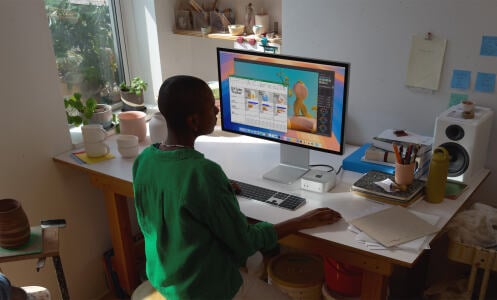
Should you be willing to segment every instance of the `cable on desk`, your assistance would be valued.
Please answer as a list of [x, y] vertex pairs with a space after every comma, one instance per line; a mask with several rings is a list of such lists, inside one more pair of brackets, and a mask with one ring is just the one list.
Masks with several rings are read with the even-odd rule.
[[312, 164], [314, 165], [309, 165], [310, 168], [317, 167], [326, 167], [330, 169], [326, 172], [329, 172], [334, 171], [334, 167], [330, 165], [322, 164]]
[[[333, 166], [324, 164], [315, 164], [313, 165], [309, 165], [310, 168], [315, 167], [327, 167], [330, 169], [326, 172], [330, 172], [335, 170]], [[342, 165], [340, 165], [340, 166], [336, 172], [337, 176], [341, 171], [342, 169]]]

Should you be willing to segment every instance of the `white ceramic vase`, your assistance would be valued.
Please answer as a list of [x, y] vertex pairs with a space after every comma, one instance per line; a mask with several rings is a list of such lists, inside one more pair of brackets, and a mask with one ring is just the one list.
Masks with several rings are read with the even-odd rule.
[[167, 137], [167, 124], [165, 119], [163, 115], [159, 112], [155, 112], [149, 122], [149, 130], [151, 143], [156, 143], [165, 141]]

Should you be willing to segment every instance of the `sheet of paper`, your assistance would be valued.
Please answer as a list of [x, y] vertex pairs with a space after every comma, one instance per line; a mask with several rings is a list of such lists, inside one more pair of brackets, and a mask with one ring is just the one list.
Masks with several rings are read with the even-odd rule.
[[460, 89], [467, 89], [470, 87], [471, 71], [461, 70], [453, 70], [453, 72], [451, 82], [451, 88]]
[[109, 153], [103, 156], [99, 157], [88, 157], [85, 151], [79, 151], [81, 152], [77, 152], [71, 153], [78, 159], [82, 162], [84, 163], [91, 164], [96, 163], [107, 160], [112, 159], [115, 157], [112, 153]]
[[[356, 228], [352, 225], [349, 225], [348, 231], [349, 230], [357, 234], [356, 239], [357, 241], [365, 243], [369, 249], [382, 250], [388, 249], [380, 244], [376, 241], [363, 232]], [[428, 236], [423, 236], [423, 237], [395, 246], [395, 249], [398, 249], [410, 251], [418, 251], [423, 248], [429, 249], [429, 245], [427, 244], [427, 240]], [[431, 215], [411, 210], [409, 211], [432, 225], [436, 225], [440, 219], [440, 216]]]
[[496, 74], [494, 73], [486, 73], [478, 72], [477, 75], [475, 86], [475, 90], [480, 92], [493, 93], [495, 89]]
[[497, 56], [497, 36], [483, 36], [482, 38], [482, 42], [480, 51], [480, 55], [485, 56]]
[[438, 90], [443, 62], [447, 41], [448, 40], [434, 37], [433, 36], [430, 40], [420, 36], [413, 36], [412, 40], [406, 80], [406, 85], [413, 87], [423, 88], [433, 90]]
[[381, 244], [386, 247], [390, 247], [405, 243], [433, 233], [437, 232], [438, 228], [412, 213], [406, 208], [399, 206], [392, 206], [392, 207], [364, 217], [350, 221], [349, 223], [355, 226], [372, 238]]

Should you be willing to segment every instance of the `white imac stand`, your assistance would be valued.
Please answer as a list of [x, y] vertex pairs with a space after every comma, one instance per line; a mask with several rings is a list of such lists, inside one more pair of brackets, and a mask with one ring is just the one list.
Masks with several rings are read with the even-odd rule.
[[310, 150], [305, 148], [284, 144], [280, 144], [280, 164], [268, 172], [263, 175], [263, 178], [266, 179], [282, 183], [291, 184], [296, 181], [306, 173], [309, 169]]

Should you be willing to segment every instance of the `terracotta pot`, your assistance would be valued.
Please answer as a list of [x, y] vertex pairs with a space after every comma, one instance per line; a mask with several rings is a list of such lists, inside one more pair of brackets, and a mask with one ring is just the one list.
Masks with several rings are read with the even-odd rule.
[[0, 199], [0, 247], [6, 248], [8, 249], [20, 247], [29, 241], [30, 235], [30, 225], [27, 217], [20, 203], [14, 199]]

